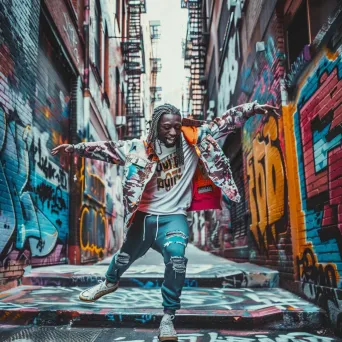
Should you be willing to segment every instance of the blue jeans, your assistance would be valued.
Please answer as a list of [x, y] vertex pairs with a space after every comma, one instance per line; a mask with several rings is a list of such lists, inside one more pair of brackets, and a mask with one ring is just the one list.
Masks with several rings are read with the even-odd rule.
[[184, 255], [188, 240], [189, 231], [187, 217], [181, 214], [173, 215], [152, 215], [137, 211], [132, 226], [130, 227], [125, 241], [119, 251], [114, 255], [106, 274], [106, 279], [110, 282], [118, 282], [121, 276], [130, 266], [134, 261], [146, 254], [150, 247], [163, 255], [165, 266], [164, 280], [161, 289], [163, 300], [164, 311], [173, 314], [176, 310], [180, 309], [180, 297], [185, 278], [187, 259]]

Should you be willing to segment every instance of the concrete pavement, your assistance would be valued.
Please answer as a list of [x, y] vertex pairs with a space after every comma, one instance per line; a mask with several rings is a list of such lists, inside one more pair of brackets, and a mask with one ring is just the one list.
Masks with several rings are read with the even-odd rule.
[[[74, 332], [75, 327], [95, 327], [93, 341], [97, 341], [104, 333], [97, 334], [97, 326], [116, 328], [117, 334], [108, 329], [108, 336], [118, 336], [114, 340], [137, 342], [155, 341], [155, 331], [162, 315], [162, 300], [160, 291], [164, 270], [163, 258], [151, 249], [144, 257], [136, 261], [121, 279], [119, 289], [114, 293], [105, 296], [94, 303], [86, 303], [79, 301], [78, 296], [83, 288], [95, 284], [103, 278], [111, 258], [106, 259], [96, 265], [65, 265], [27, 269], [22, 281], [23, 285], [0, 294], [0, 321], [7, 324], [22, 325], [35, 327], [32, 331], [22, 328], [21, 333], [12, 331], [13, 334], [34, 334], [38, 327], [49, 326], [69, 326]], [[321, 331], [324, 326], [326, 315], [322, 309], [279, 287], [279, 272], [248, 263], [236, 263], [208, 253], [189, 245], [186, 256], [189, 260], [185, 284], [182, 294], [182, 309], [177, 312], [177, 327], [184, 332], [183, 340], [191, 342], [199, 341], [234, 341], [241, 335], [246, 341], [268, 341], [281, 338], [276, 334], [289, 334], [300, 331], [300, 333]], [[128, 327], [145, 330], [145, 334], [132, 334], [124, 333]], [[265, 340], [260, 337], [249, 335], [252, 329], [263, 329]], [[240, 330], [233, 340], [230, 333], [221, 333], [221, 329], [232, 330]], [[310, 341], [319, 341], [319, 335]], [[296, 335], [291, 335], [292, 341], [297, 339]], [[62, 328], [53, 333], [64, 332]]]
[[[187, 249], [186, 256], [189, 260], [186, 275], [185, 287], [211, 287], [238, 288], [242, 287], [257, 288], [274, 288], [279, 286], [279, 275], [277, 271], [249, 263], [236, 263], [201, 250], [190, 244]], [[65, 286], [76, 286], [83, 287], [95, 285], [100, 280], [105, 280], [104, 276], [112, 257], [110, 257], [94, 265], [57, 265], [53, 267], [40, 267], [28, 270], [22, 280], [22, 285]], [[160, 287], [163, 280], [165, 266], [161, 255], [151, 249], [143, 257], [135, 261], [131, 266], [124, 274], [120, 282], [120, 287], [136, 287], [151, 288]]]

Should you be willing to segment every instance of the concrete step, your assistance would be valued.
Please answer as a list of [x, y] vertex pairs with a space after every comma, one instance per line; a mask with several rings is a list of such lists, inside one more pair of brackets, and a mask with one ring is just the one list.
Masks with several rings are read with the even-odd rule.
[[[247, 263], [242, 264], [230, 262], [230, 263], [216, 265], [208, 264], [188, 264], [186, 275], [185, 287], [203, 287], [236, 288], [274, 288], [279, 286], [279, 272]], [[104, 276], [107, 270], [108, 265], [96, 265], [83, 266], [75, 265], [59, 265], [26, 269], [22, 281], [23, 285], [64, 286], [73, 286], [86, 287], [96, 285], [99, 280], [105, 280]], [[163, 281], [165, 264], [151, 265], [133, 265], [124, 273], [120, 281], [121, 286], [126, 287], [159, 288]]]
[[[146, 328], [112, 328], [92, 327], [88, 328], [82, 327], [60, 326], [49, 327], [47, 326], [35, 326], [31, 327], [23, 326], [7, 326], [0, 329], [0, 340], [4, 342], [17, 341], [66, 341], [83, 342], [87, 341], [98, 342], [109, 341], [138, 342], [159, 342], [158, 337], [158, 321], [154, 327]], [[259, 342], [263, 341], [272, 342], [280, 341], [287, 342], [296, 342], [311, 341], [324, 342], [341, 341], [341, 339], [334, 337], [332, 332], [328, 330], [308, 331], [296, 331], [292, 330], [286, 331], [271, 331], [263, 329], [259, 329], [254, 331], [219, 329], [205, 329], [201, 328], [185, 329], [178, 327], [177, 322], [175, 322], [176, 329], [178, 334], [178, 340], [186, 342], [216, 342], [220, 341], [241, 342]]]
[[[51, 325], [71, 324], [86, 326], [96, 325], [123, 326], [133, 326], [153, 324], [162, 316], [162, 299], [160, 289], [119, 288], [116, 292], [105, 296], [93, 303], [85, 303], [77, 299], [82, 288], [74, 287], [59, 287], [21, 286], [4, 292], [0, 293], [0, 320], [9, 324], [28, 324]], [[278, 288], [254, 289], [184, 288], [182, 294], [182, 309], [177, 312], [177, 322], [184, 327], [207, 327], [222, 326], [226, 328], [251, 329], [251, 328], [272, 327], [272, 329], [292, 329], [320, 328], [323, 324], [325, 317], [324, 311], [318, 307], [285, 290]]]

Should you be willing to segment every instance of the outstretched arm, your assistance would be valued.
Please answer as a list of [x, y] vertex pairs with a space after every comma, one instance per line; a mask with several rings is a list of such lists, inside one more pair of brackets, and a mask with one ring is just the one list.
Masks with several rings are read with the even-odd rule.
[[75, 153], [82, 157], [94, 159], [116, 164], [123, 165], [131, 143], [131, 141], [98, 141], [96, 142], [82, 142], [78, 144], [74, 145], [68, 144], [63, 144], [58, 146], [51, 150], [51, 155], [56, 155], [57, 153], [68, 154]]
[[276, 110], [277, 108], [267, 104], [263, 105], [258, 104], [255, 100], [255, 102], [243, 104], [232, 108], [228, 110], [220, 117], [215, 118], [213, 121], [203, 127], [205, 132], [210, 134], [214, 139], [218, 139], [234, 131], [237, 127], [242, 127], [245, 121], [250, 117], [256, 114], [264, 114], [273, 113], [279, 117], [279, 115]]

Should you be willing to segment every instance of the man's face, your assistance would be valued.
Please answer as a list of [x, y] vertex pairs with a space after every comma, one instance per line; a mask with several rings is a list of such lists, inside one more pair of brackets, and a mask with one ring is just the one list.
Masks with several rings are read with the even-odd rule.
[[162, 115], [159, 121], [158, 128], [158, 137], [160, 141], [164, 143], [166, 147], [171, 147], [175, 145], [177, 141], [178, 138], [180, 137], [182, 124], [181, 121], [181, 116], [176, 114], [165, 114], [163, 115]]

